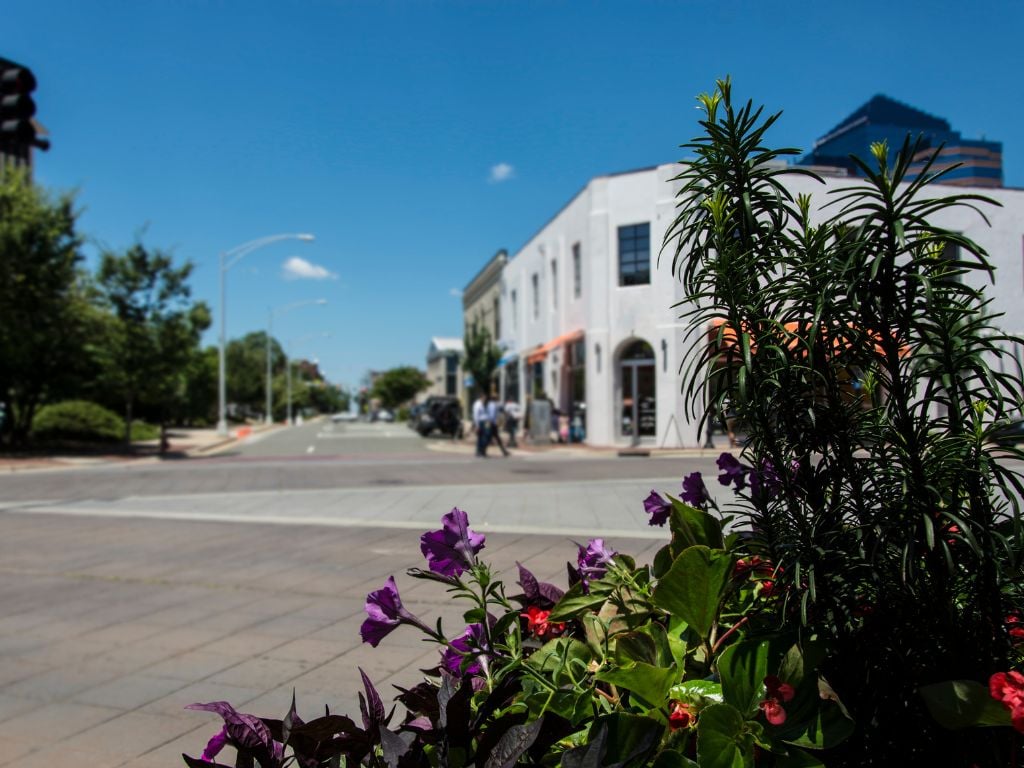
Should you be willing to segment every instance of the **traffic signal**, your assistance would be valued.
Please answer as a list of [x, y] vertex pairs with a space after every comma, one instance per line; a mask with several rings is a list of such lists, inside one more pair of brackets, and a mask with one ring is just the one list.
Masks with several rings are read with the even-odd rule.
[[31, 95], [37, 84], [33, 73], [26, 67], [0, 57], [0, 151], [4, 148], [25, 148], [32, 146], [45, 150], [49, 148], [49, 142], [45, 139], [37, 136], [37, 126], [33, 119], [36, 107]]

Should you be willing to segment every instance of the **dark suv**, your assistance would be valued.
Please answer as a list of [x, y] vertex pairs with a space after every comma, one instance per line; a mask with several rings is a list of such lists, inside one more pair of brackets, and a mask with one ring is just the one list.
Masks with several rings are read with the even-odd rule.
[[410, 425], [421, 435], [425, 437], [437, 430], [446, 435], [460, 439], [463, 435], [462, 412], [462, 404], [458, 398], [445, 396], [431, 396], [420, 406], [416, 410], [411, 419]]

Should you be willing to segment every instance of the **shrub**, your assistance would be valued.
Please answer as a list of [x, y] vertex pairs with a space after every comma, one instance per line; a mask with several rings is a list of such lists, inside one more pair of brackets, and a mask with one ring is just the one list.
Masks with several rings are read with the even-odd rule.
[[46, 441], [116, 442], [124, 439], [124, 422], [118, 415], [99, 405], [88, 401], [66, 401], [41, 407], [33, 419], [32, 436], [35, 440]]
[[137, 420], [133, 420], [131, 428], [131, 439], [133, 442], [140, 441], [150, 441], [159, 439], [160, 435], [160, 427], [158, 426]]
[[[984, 292], [963, 278], [970, 273], [989, 279], [993, 270], [983, 250], [968, 238], [930, 223], [936, 214], [953, 209], [979, 210], [992, 201], [967, 192], [942, 196], [928, 186], [952, 169], [935, 171], [938, 152], [909, 139], [891, 152], [884, 142], [872, 146], [870, 162], [855, 160], [864, 176], [835, 191], [831, 216], [817, 213], [809, 196], [792, 197], [778, 177], [807, 171], [771, 163], [796, 151], [765, 148], [763, 136], [779, 115], [765, 117], [750, 104], [734, 106], [728, 79], [701, 100], [705, 135], [684, 146], [696, 156], [680, 173], [679, 213], [666, 239], [684, 287], [683, 312], [694, 332], [695, 364], [687, 371], [685, 388], [692, 413], [716, 412], [728, 403], [746, 427], [744, 463], [727, 468], [741, 495], [738, 511], [756, 533], [755, 549], [778, 565], [781, 626], [823, 643], [822, 668], [859, 722], [855, 736], [829, 759], [833, 765], [1006, 765], [1009, 742], [978, 732], [948, 730], [931, 718], [920, 688], [951, 677], [983, 681], [1019, 659], [1004, 619], [1021, 607], [1021, 543], [1014, 455], [990, 439], [999, 422], [1021, 409], [1020, 367], [1001, 348], [1009, 339], [996, 328]], [[715, 380], [719, 402], [704, 399], [710, 381]], [[923, 157], [923, 167], [915, 177], [910, 170]], [[709, 345], [708, 327], [718, 327]]]

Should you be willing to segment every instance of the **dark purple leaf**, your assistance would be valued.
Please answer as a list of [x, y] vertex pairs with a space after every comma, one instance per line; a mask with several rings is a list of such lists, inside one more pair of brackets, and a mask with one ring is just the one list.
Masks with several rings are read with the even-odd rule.
[[436, 720], [439, 709], [437, 699], [438, 689], [436, 685], [426, 682], [422, 682], [410, 689], [395, 686], [400, 693], [396, 698], [411, 712], [425, 714]]
[[539, 591], [541, 596], [553, 605], [555, 604], [564, 596], [565, 592], [554, 584], [543, 582], [539, 582]]
[[269, 727], [258, 717], [238, 712], [227, 702], [220, 701], [203, 704], [191, 704], [186, 709], [213, 712], [220, 715], [224, 721], [228, 742], [238, 750], [238, 761], [243, 762], [254, 759], [266, 768], [273, 768], [280, 765], [283, 759], [283, 746], [275, 741]]
[[602, 723], [595, 736], [582, 746], [568, 750], [562, 754], [560, 765], [564, 768], [604, 768], [604, 758], [607, 748], [608, 729], [606, 724]]
[[523, 725], [516, 725], [510, 728], [501, 738], [495, 747], [489, 754], [484, 768], [511, 768], [535, 741], [542, 727], [542, 719]]
[[391, 732], [388, 728], [380, 727], [380, 734], [384, 759], [389, 768], [398, 768], [400, 760], [409, 750], [412, 741], [411, 737], [408, 742], [398, 734]]
[[231, 768], [231, 766], [224, 764], [190, 757], [189, 755], [183, 753], [182, 757], [184, 761], [189, 768]]
[[537, 580], [533, 574], [520, 563], [516, 562], [519, 575], [519, 583], [523, 590], [523, 593], [528, 602], [534, 602], [540, 594]]
[[366, 695], [365, 700], [360, 693], [360, 704], [365, 730], [373, 734], [373, 726], [381, 726], [385, 720], [385, 708], [379, 694], [368, 677], [363, 670], [359, 668]]
[[320, 741], [327, 740], [339, 734], [353, 734], [362, 732], [349, 717], [338, 715], [329, 715], [313, 720], [307, 723], [303, 723], [294, 727], [291, 732], [293, 737], [300, 736]]
[[298, 715], [296, 711], [296, 701], [295, 692], [293, 688], [293, 695], [290, 707], [288, 712], [282, 721], [281, 734], [281, 742], [287, 744], [294, 727], [303, 725], [303, 721]]
[[419, 733], [429, 732], [434, 730], [433, 723], [429, 717], [422, 715], [407, 721], [402, 724], [401, 729], [403, 729]]

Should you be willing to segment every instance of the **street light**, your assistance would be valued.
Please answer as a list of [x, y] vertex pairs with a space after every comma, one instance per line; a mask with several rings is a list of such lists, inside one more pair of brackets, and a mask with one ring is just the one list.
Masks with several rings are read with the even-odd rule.
[[331, 337], [331, 333], [327, 332], [309, 335], [288, 341], [286, 348], [286, 378], [287, 400], [287, 425], [293, 426], [292, 405], [292, 392], [291, 373], [292, 363], [291, 352], [294, 347], [305, 342], [315, 338], [327, 338]]
[[265, 423], [272, 424], [272, 385], [271, 346], [272, 324], [274, 316], [283, 314], [294, 309], [312, 305], [324, 305], [328, 303], [325, 298], [301, 301], [275, 308], [268, 308], [268, 322], [266, 338], [266, 404]]
[[226, 364], [225, 360], [226, 296], [226, 272], [246, 255], [254, 250], [278, 241], [289, 240], [314, 241], [313, 234], [282, 234], [267, 236], [249, 241], [226, 251], [222, 251], [219, 256], [220, 314], [219, 352], [218, 415], [217, 434], [226, 437], [228, 433], [226, 415]]

